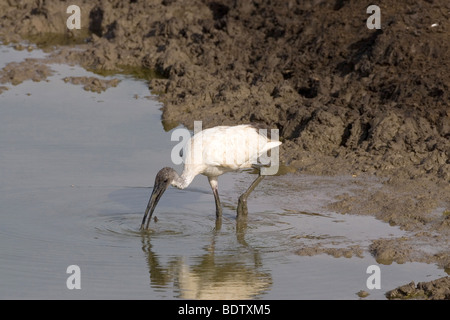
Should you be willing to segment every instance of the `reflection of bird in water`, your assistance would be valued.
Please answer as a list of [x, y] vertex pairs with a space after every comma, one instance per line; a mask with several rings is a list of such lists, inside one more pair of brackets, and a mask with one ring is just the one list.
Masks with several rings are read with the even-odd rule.
[[[178, 285], [180, 289], [180, 297], [185, 299], [230, 300], [241, 299], [253, 299], [269, 290], [272, 284], [270, 275], [252, 268], [243, 263], [233, 261], [221, 264], [216, 262], [208, 268], [195, 266], [191, 267], [183, 263], [178, 270]], [[225, 259], [232, 261], [234, 257], [226, 256]]]
[[[215, 198], [216, 212], [217, 219], [222, 216], [222, 210], [218, 192], [218, 176], [228, 172], [252, 167], [262, 155], [272, 148], [279, 146], [281, 142], [268, 139], [265, 135], [260, 134], [255, 126], [248, 125], [241, 125], [237, 126], [220, 126], [206, 129], [196, 134], [188, 140], [186, 147], [186, 153], [184, 169], [181, 176], [172, 168], [166, 167], [160, 170], [155, 179], [155, 184], [142, 221], [141, 229], [144, 229], [144, 225], [149, 214], [145, 228], [147, 229], [154, 210], [163, 193], [171, 185], [181, 189], [186, 188], [192, 181], [196, 175], [201, 174], [207, 176]], [[238, 215], [247, 215], [247, 197], [265, 176], [260, 173], [247, 190], [240, 196], [237, 211]]]
[[[245, 233], [245, 225], [236, 228], [238, 245], [233, 244], [232, 249], [228, 248], [221, 254], [215, 251], [216, 233], [214, 233], [211, 243], [207, 246], [205, 254], [198, 256], [190, 257], [188, 261], [181, 256], [173, 256], [163, 264], [159, 263], [164, 258], [155, 252], [155, 248], [151, 242], [151, 235], [143, 234], [142, 238], [143, 244], [142, 248], [146, 255], [150, 276], [150, 285], [160, 291], [164, 288], [177, 288], [177, 297], [188, 299], [253, 299], [261, 296], [270, 290], [272, 283], [271, 275], [263, 269], [262, 261], [259, 253], [242, 240]], [[189, 261], [196, 261], [190, 264]]]

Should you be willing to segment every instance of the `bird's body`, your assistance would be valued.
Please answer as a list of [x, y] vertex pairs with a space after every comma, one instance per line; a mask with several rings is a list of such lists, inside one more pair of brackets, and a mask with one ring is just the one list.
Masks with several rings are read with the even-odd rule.
[[227, 172], [234, 171], [251, 167], [264, 152], [281, 144], [279, 141], [271, 141], [266, 137], [259, 134], [256, 128], [250, 125], [240, 125], [238, 126], [220, 126], [206, 129], [194, 135], [187, 143], [186, 147], [185, 164], [183, 172], [181, 176], [184, 179], [182, 184], [173, 186], [183, 189], [188, 186], [196, 175], [202, 174], [208, 177], [217, 177]]
[[[197, 133], [187, 141], [184, 158], [184, 170], [180, 176], [174, 169], [167, 167], [160, 170], [156, 177], [153, 191], [142, 222], [141, 229], [143, 228], [149, 210], [151, 216], [156, 205], [164, 191], [171, 185], [180, 189], [186, 188], [198, 174], [207, 176], [215, 197], [217, 218], [222, 214], [217, 185], [217, 178], [224, 173], [252, 167], [256, 164], [258, 159], [269, 150], [280, 145], [281, 142], [268, 139], [266, 135], [259, 133], [257, 128], [251, 125], [240, 125], [236, 126], [220, 126], [207, 129]], [[246, 198], [263, 177], [260, 175], [240, 199], [238, 209], [246, 203]], [[149, 218], [146, 229], [148, 228]]]

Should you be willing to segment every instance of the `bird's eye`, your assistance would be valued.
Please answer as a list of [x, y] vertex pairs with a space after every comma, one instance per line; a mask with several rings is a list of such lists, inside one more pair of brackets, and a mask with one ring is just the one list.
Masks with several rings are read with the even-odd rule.
[[166, 179], [165, 178], [164, 183], [167, 183], [168, 181], [168, 179]]

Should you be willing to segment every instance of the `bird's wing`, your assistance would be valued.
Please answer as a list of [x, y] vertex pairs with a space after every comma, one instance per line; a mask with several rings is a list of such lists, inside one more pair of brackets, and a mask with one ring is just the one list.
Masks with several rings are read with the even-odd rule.
[[[252, 163], [257, 163], [257, 159], [264, 153], [282, 143], [278, 141], [272, 141], [263, 135], [260, 135], [256, 129], [250, 125], [239, 125], [241, 126], [227, 127], [223, 126], [207, 129], [194, 136], [191, 143], [192, 150], [201, 150], [201, 160], [207, 166], [213, 166], [222, 167], [231, 170], [250, 167]], [[200, 155], [197, 155], [199, 160]]]

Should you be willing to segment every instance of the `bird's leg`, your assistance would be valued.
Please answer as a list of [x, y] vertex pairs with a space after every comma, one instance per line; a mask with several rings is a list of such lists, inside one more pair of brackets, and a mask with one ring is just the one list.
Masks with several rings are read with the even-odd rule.
[[212, 189], [214, 195], [216, 208], [216, 217], [217, 219], [222, 217], [222, 209], [220, 200], [218, 192], [218, 182], [217, 177], [208, 177], [208, 179]]
[[266, 176], [259, 174], [259, 175], [253, 182], [250, 186], [239, 198], [237, 210], [237, 216], [246, 215], [248, 214], [247, 203], [247, 199], [250, 194], [256, 187], [264, 178]]
[[222, 210], [221, 203], [219, 197], [218, 190], [216, 187], [213, 191], [215, 199], [216, 209], [216, 218], [221, 218], [222, 216]]
[[236, 235], [238, 243], [248, 248], [249, 246], [245, 239], [248, 223], [248, 216], [246, 215], [238, 215], [236, 219]]

